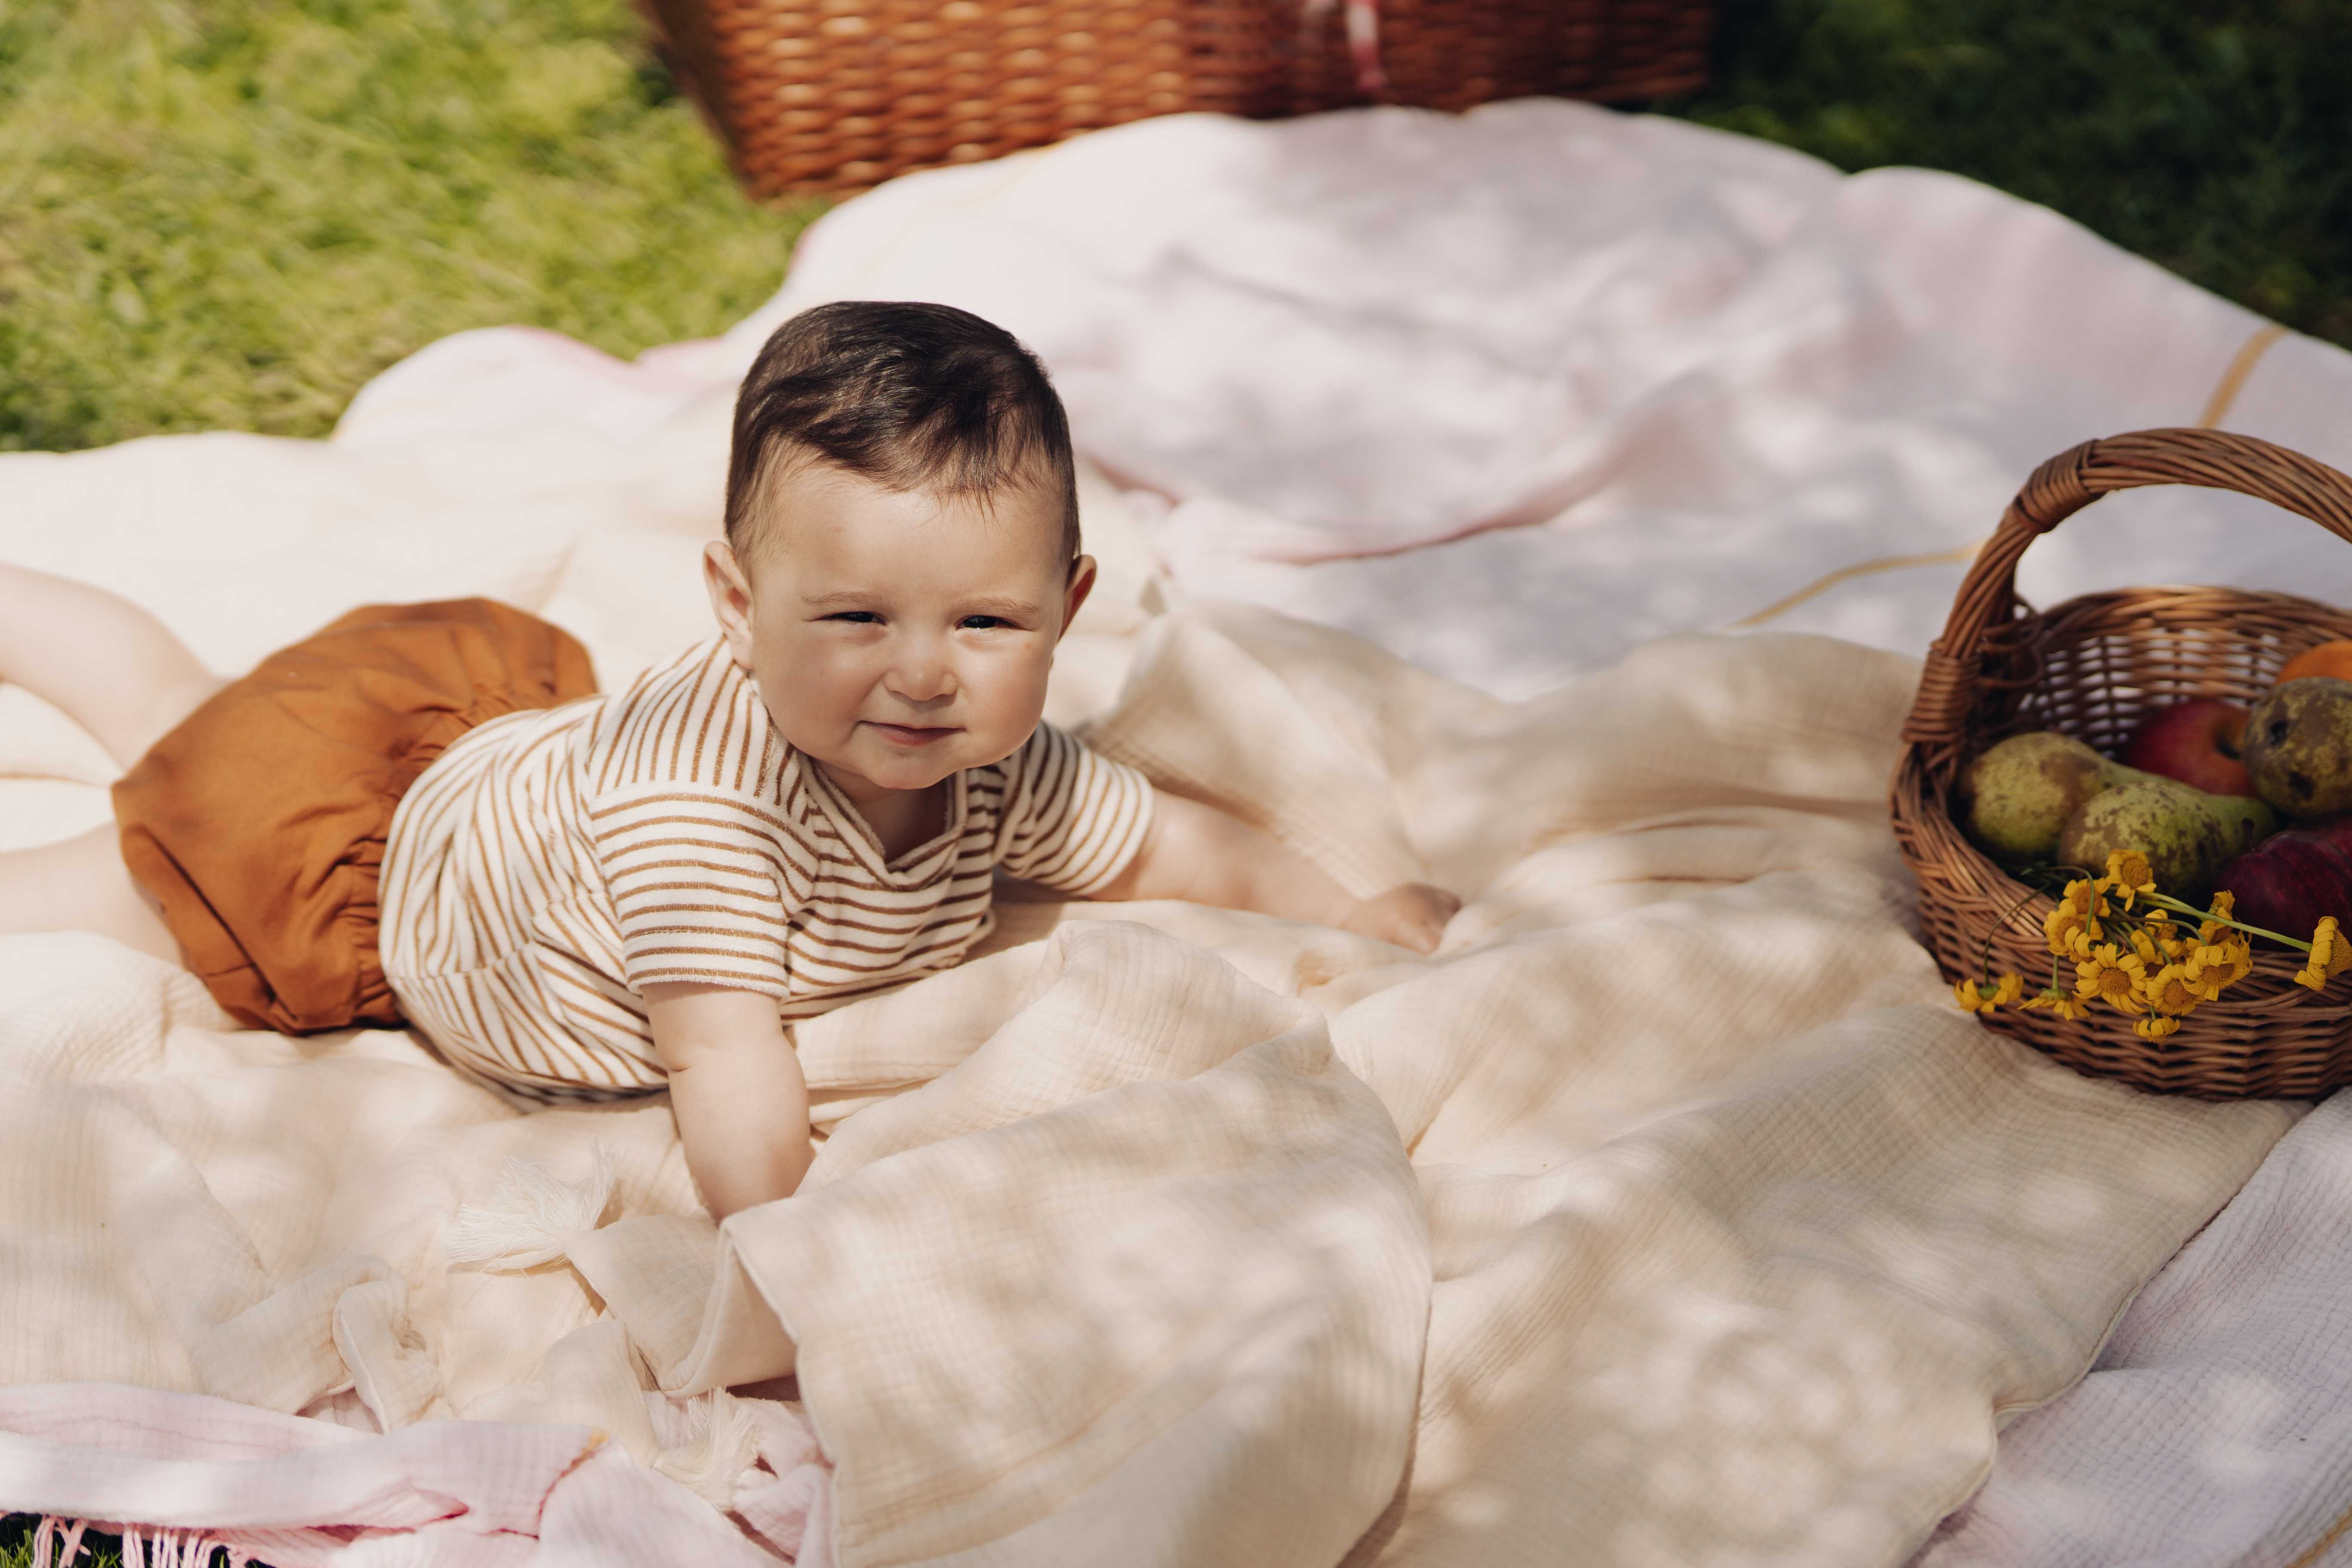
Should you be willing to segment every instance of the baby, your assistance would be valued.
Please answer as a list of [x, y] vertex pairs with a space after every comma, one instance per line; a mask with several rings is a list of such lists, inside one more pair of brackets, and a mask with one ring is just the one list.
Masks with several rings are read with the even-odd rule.
[[1211, 807], [1171, 795], [1040, 721], [1055, 649], [1097, 578], [1081, 543], [1066, 416], [1039, 363], [1008, 333], [964, 311], [920, 303], [842, 303], [806, 311], [772, 335], [744, 381], [735, 415], [724, 528], [702, 561], [719, 636], [609, 695], [597, 695], [585, 652], [561, 629], [489, 600], [362, 608], [224, 684], [144, 612], [89, 586], [0, 567], [0, 673], [73, 715], [130, 768], [114, 790], [115, 828], [0, 858], [0, 932], [88, 928], [187, 965], [242, 1020], [290, 1031], [408, 1023], [458, 1068], [540, 1100], [668, 1090], [689, 1169], [714, 1218], [793, 1193], [811, 1161], [807, 1096], [789, 1024], [952, 965], [989, 931], [996, 871], [1092, 900], [1182, 899], [1343, 927], [1428, 952], [1458, 900], [1417, 883], [1360, 902], [1282, 843]]

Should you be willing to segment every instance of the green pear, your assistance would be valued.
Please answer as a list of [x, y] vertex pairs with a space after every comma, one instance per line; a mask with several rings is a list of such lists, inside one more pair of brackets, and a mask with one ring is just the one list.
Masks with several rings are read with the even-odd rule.
[[1996, 857], [2017, 861], [2049, 861], [2056, 856], [2063, 829], [2088, 800], [2121, 784], [2154, 777], [2115, 763], [2077, 739], [2047, 731], [2016, 735], [2001, 741], [1977, 757], [1962, 773], [1959, 791], [1967, 805], [1966, 826], [1972, 839]]
[[2157, 889], [2175, 898], [2201, 906], [2224, 867], [2278, 825], [2277, 816], [2264, 803], [2248, 798], [2215, 796], [2168, 779], [2142, 778], [2102, 792], [2084, 803], [2064, 826], [2058, 847], [2059, 862], [2103, 874], [2110, 853], [2136, 849], [2147, 858]]
[[2262, 698], [2250, 711], [2242, 742], [2242, 758], [2257, 793], [2272, 805], [2296, 817], [2324, 816], [2352, 810], [2352, 682], [2330, 677], [2308, 677], [2282, 683]]
[[2265, 801], [2251, 797], [2205, 794], [2206, 805], [2221, 818], [2231, 845], [2230, 857], [2242, 854], [2279, 830], [2283, 824], [2280, 814]]

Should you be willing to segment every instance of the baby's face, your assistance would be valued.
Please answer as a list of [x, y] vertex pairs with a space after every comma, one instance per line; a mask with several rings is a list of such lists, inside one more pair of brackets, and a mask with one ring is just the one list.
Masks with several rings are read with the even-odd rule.
[[752, 678], [782, 738], [817, 762], [853, 801], [866, 805], [884, 792], [925, 789], [954, 772], [1003, 760], [1028, 740], [1041, 718], [1055, 646], [1094, 582], [1093, 562], [1082, 557], [1075, 572], [1063, 555], [1060, 502], [1041, 486], [1005, 490], [986, 504], [974, 498], [892, 491], [827, 464], [801, 463], [766, 486], [764, 523], [747, 544], [748, 562], [717, 541], [706, 552], [706, 578], [733, 658]]

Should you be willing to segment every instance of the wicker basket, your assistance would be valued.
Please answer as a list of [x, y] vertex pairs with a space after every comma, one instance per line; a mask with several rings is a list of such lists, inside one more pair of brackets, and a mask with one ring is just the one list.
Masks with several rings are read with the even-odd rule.
[[[2312, 459], [2251, 437], [2187, 428], [2144, 431], [2088, 442], [2047, 461], [2027, 480], [1971, 568], [1923, 672], [1892, 795], [1896, 839], [1917, 878], [1925, 936], [1948, 980], [1981, 975], [1989, 940], [1992, 970], [2021, 973], [2034, 989], [2050, 972], [2042, 923], [2053, 900], [2026, 889], [1975, 847], [1955, 826], [1947, 806], [1961, 767], [1991, 742], [2020, 731], [2054, 728], [2114, 755], [2147, 710], [2197, 696], [2250, 703], [2267, 690], [2288, 658], [2319, 642], [2352, 637], [2352, 613], [2291, 595], [2214, 588], [2138, 588], [2086, 595], [2035, 614], [2014, 595], [2014, 568], [2032, 540], [2107, 492], [2156, 484], [2189, 484], [2239, 491], [2297, 512], [2352, 542], [2352, 479]], [[2257, 948], [2252, 973], [2161, 1040], [2141, 1039], [2125, 1016], [2103, 1006], [2078, 1022], [2011, 1008], [1983, 1016], [1986, 1023], [2085, 1073], [2122, 1079], [2147, 1089], [2212, 1099], [2321, 1095], [2352, 1079], [2352, 984], [2339, 975], [2318, 995], [2291, 982], [2302, 958]]]
[[[1108, 125], [1184, 110], [1213, 110], [1265, 119], [1362, 102], [1338, 7], [1305, 8], [1292, 0], [643, 0], [675, 71], [719, 132], [745, 185], [757, 195], [862, 187], [915, 167], [982, 160]], [[1449, 109], [1534, 93], [1622, 101], [1685, 91], [1703, 82], [1714, 0], [1381, 0], [1379, 47], [1388, 101]]]

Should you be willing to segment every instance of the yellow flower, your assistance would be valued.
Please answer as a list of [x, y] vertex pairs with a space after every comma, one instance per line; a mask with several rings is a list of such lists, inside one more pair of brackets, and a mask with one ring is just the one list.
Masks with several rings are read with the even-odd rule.
[[2104, 1000], [2126, 1014], [2137, 1015], [2146, 1010], [2142, 994], [2146, 980], [2144, 966], [2137, 955], [2121, 952], [2115, 944], [2106, 944], [2095, 949], [2087, 959], [2078, 963], [2077, 996], [2085, 1001]]
[[2150, 868], [2145, 854], [2135, 850], [2116, 850], [2108, 855], [2105, 878], [2100, 879], [2099, 885], [2110, 888], [2120, 894], [2124, 909], [2131, 909], [2137, 894], [2152, 894], [2156, 891]]
[[1990, 1013], [2000, 1006], [2015, 1003], [2021, 992], [2022, 983], [2019, 974], [2004, 973], [1995, 981], [1980, 982], [1964, 980], [1955, 984], [1955, 1002], [1966, 1011]]
[[2179, 929], [2168, 915], [2158, 911], [2147, 916], [2145, 927], [2166, 962], [2180, 962], [2189, 955], [2190, 945], [2181, 935]]
[[2227, 954], [2221, 947], [2201, 945], [2193, 949], [2189, 961], [2183, 967], [2188, 984], [2205, 1000], [2216, 1000], [2233, 978]]
[[2209, 999], [2192, 982], [2185, 967], [2179, 964], [2168, 964], [2147, 981], [2144, 994], [2151, 1009], [2158, 1014], [2171, 1016], [2182, 1016], [2193, 1012], [2200, 1001]]
[[2145, 928], [2134, 928], [2127, 932], [2127, 940], [2134, 953], [2140, 958], [2144, 965], [2161, 967], [2168, 961], [2168, 955], [2162, 951], [2152, 933]]
[[2047, 947], [2054, 957], [2080, 959], [2087, 956], [2090, 949], [2104, 934], [2095, 918], [2086, 917], [2071, 903], [2059, 903], [2045, 918], [2044, 926]]
[[2072, 909], [2086, 922], [2094, 921], [2096, 916], [2108, 912], [2104, 900], [2099, 895], [2099, 884], [2088, 879], [2079, 879], [2067, 882], [2061, 899], [2062, 905]]
[[2184, 965], [2190, 986], [2207, 1000], [2217, 999], [2223, 988], [2245, 977], [2252, 970], [2251, 942], [2242, 937], [2210, 943], [2195, 945]]
[[2135, 1025], [2135, 1032], [2144, 1038], [2153, 1040], [2161, 1038], [2176, 1031], [2179, 1026], [2178, 1019], [2160, 1016], [2154, 1016], [2139, 1019]]
[[2215, 893], [2210, 912], [2212, 917], [2200, 926], [2198, 941], [2201, 943], [2212, 943], [2221, 940], [2225, 932], [2231, 929], [2225, 922], [2234, 918], [2234, 895], [2226, 889]]
[[2060, 1017], [2070, 1021], [2080, 1019], [2087, 1015], [2088, 1009], [2082, 1002], [2059, 991], [2050, 989], [2020, 1004], [2021, 1009], [2041, 1009], [2049, 1010]]
[[2294, 976], [2294, 981], [2316, 992], [2323, 989], [2332, 969], [2341, 965], [2345, 957], [2345, 946], [2336, 916], [2326, 916], [2321, 919], [2313, 934], [2311, 950], [2305, 967]]

